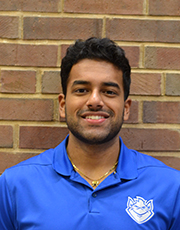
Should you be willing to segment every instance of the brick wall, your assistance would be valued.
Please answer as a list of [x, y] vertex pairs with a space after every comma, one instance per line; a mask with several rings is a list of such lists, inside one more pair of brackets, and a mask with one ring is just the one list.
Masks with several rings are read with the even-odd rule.
[[6, 168], [43, 151], [48, 148], [55, 147], [65, 136], [68, 132], [65, 123], [59, 120], [57, 95], [61, 90], [59, 74], [60, 61], [67, 47], [79, 38], [85, 39], [91, 36], [108, 37], [114, 40], [124, 48], [132, 66], [132, 76], [131, 97], [133, 101], [130, 120], [123, 126], [121, 134], [127, 146], [148, 154], [155, 156], [174, 168], [180, 169], [180, 4], [179, 0], [168, 1], [164, 0], [128, 0], [124, 1], [94, 0], [89, 1], [85, 0], [0, 0], [0, 7], [0, 174]]

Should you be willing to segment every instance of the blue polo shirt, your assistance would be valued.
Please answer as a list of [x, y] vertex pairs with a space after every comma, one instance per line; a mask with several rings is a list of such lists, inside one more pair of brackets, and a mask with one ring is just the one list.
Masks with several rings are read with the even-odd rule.
[[43, 153], [6, 170], [0, 178], [0, 230], [72, 230], [134, 230], [138, 229], [149, 230], [176, 230], [180, 229], [180, 172], [166, 166], [159, 161], [151, 157], [129, 149], [124, 145], [121, 139], [121, 148], [118, 166], [116, 172], [110, 175], [94, 190], [78, 173], [74, 171], [67, 155], [66, 148], [67, 137], [61, 144], [54, 149], [47, 150]]

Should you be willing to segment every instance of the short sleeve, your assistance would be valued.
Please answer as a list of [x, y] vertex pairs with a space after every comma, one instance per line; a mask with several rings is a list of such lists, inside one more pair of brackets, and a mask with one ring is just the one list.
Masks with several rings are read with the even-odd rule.
[[176, 194], [174, 194], [176, 198], [175, 197], [175, 202], [173, 206], [174, 206], [173, 213], [172, 222], [170, 230], [176, 230], [180, 229], [180, 179], [179, 182], [179, 187]]
[[8, 186], [6, 180], [6, 178], [5, 173], [0, 176], [0, 229], [3, 230], [15, 230], [15, 228], [13, 222], [12, 202]]

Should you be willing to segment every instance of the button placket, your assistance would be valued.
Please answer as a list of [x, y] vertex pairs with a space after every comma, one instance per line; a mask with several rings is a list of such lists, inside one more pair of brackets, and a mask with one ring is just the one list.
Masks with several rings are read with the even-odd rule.
[[93, 193], [92, 195], [94, 199], [95, 198], [97, 197], [97, 193]]
[[89, 205], [88, 204], [89, 208], [89, 213], [94, 214], [92, 213], [97, 214], [99, 213], [98, 203], [97, 196], [98, 196], [97, 192], [92, 192], [89, 198], [89, 203], [88, 201]]

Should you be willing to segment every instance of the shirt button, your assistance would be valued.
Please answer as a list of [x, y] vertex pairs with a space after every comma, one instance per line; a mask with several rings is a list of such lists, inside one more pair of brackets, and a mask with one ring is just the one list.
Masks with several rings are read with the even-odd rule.
[[98, 196], [96, 195], [98, 194], [94, 193], [91, 195], [95, 198]]

